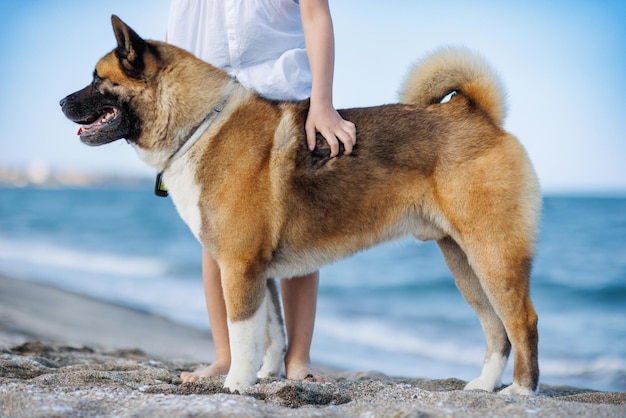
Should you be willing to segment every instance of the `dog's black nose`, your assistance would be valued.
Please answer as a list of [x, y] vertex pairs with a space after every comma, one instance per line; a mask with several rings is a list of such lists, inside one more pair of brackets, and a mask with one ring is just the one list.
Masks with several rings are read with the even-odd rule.
[[60, 106], [63, 107], [65, 105], [67, 98], [66, 96], [65, 98], [61, 99], [59, 103]]

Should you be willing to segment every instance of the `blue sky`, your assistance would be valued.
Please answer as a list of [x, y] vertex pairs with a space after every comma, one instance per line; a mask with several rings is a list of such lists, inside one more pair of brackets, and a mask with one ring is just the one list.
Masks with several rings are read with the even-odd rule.
[[[335, 107], [369, 106], [396, 101], [398, 89], [411, 64], [440, 45], [465, 45], [485, 56], [501, 75], [508, 91], [509, 111], [505, 126], [527, 147], [545, 191], [626, 191], [626, 1], [440, 1], [434, 2], [399, 0], [387, 2], [372, 0], [331, 0], [336, 42]], [[59, 99], [87, 84], [97, 60], [116, 45], [110, 26], [110, 14], [117, 14], [145, 38], [164, 40], [170, 0], [109, 0], [105, 2], [70, 0], [1, 0], [0, 5], [0, 42], [4, 56], [0, 70], [0, 111], [3, 116], [3, 132], [0, 136], [0, 167], [25, 168], [34, 165], [45, 165], [54, 169], [83, 170], [94, 172], [152, 175], [151, 169], [144, 165], [123, 141], [99, 148], [90, 148], [80, 143], [76, 135], [77, 126], [64, 119], [58, 104]]]

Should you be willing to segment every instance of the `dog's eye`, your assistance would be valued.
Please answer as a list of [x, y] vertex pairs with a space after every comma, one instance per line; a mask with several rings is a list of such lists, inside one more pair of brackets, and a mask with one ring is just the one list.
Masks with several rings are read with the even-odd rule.
[[93, 78], [92, 85], [94, 89], [97, 89], [97, 86], [101, 79], [96, 73], [94, 73]]

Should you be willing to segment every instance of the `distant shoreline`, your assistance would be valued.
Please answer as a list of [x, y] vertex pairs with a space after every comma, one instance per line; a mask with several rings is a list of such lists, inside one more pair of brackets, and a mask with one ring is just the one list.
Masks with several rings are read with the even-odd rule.
[[[151, 190], [154, 186], [154, 178], [148, 174], [114, 174], [92, 173], [81, 171], [66, 171], [46, 170], [42, 172], [34, 171], [9, 169], [0, 167], [0, 188], [26, 188], [59, 189], [74, 188], [78, 189], [85, 188], [107, 188], [142, 189]], [[543, 198], [626, 198], [626, 189], [612, 188], [595, 189], [587, 188], [579, 188], [581, 189], [543, 190]]]
[[74, 171], [52, 170], [45, 168], [36, 168], [29, 170], [23, 170], [9, 169], [0, 167], [0, 187], [9, 187], [18, 188], [29, 187], [52, 188], [78, 188], [101, 187], [112, 187], [137, 188], [153, 185], [153, 180], [147, 175], [90, 173], [82, 171]]

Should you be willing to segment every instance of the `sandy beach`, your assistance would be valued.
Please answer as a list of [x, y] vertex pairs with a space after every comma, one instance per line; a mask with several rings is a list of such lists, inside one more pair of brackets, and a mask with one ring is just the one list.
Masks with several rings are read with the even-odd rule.
[[98, 301], [43, 285], [0, 276], [0, 417], [83, 417], [87, 416], [180, 417], [224, 416], [329, 417], [513, 417], [540, 416], [563, 417], [626, 417], [626, 393], [597, 392], [583, 388], [556, 386], [544, 381], [536, 398], [510, 397], [491, 393], [462, 391], [465, 382], [453, 378], [438, 380], [389, 377], [375, 371], [354, 372], [326, 370], [337, 382], [322, 384], [278, 379], [262, 381], [241, 395], [225, 393], [222, 389], [223, 377], [203, 380], [194, 384], [180, 384], [180, 371], [194, 369], [214, 357], [212, 342], [206, 333], [178, 325], [159, 317]]

